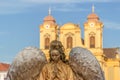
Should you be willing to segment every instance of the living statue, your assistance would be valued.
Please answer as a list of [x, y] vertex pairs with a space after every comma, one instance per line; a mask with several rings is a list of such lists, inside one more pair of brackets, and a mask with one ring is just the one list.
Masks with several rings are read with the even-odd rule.
[[94, 56], [93, 56], [91, 52], [84, 48], [78, 47], [72, 48], [69, 55], [69, 60], [66, 60], [64, 52], [64, 48], [61, 42], [56, 40], [55, 40], [51, 42], [50, 47], [49, 53], [50, 57], [51, 58], [47, 61], [45, 56], [43, 52], [39, 49], [34, 47], [28, 47], [21, 51], [16, 57], [12, 63], [8, 72], [7, 76], [7, 80], [104, 80], [104, 76], [100, 66], [98, 62]]
[[50, 51], [50, 62], [44, 66], [41, 72], [40, 77], [38, 80], [74, 80], [74, 78], [73, 75], [74, 77], [72, 70], [69, 65], [65, 64], [63, 59], [62, 61], [62, 54], [59, 53], [61, 52], [57, 49], [54, 49]]

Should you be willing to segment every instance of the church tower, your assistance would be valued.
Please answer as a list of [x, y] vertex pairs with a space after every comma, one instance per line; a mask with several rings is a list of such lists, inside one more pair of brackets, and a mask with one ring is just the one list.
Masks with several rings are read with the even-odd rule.
[[57, 25], [55, 19], [54, 19], [52, 15], [51, 17], [51, 10], [49, 7], [48, 16], [45, 17], [42, 24], [40, 26], [40, 48], [45, 54], [46, 52], [46, 58], [48, 56], [48, 52], [50, 45], [50, 43], [51, 41], [56, 39], [56, 35], [57, 31], [56, 32], [57, 28]]
[[92, 52], [93, 54], [94, 55], [95, 55], [97, 59], [100, 63], [100, 64], [104, 71], [104, 64], [105, 66], [104, 62], [105, 64], [104, 60], [103, 47], [103, 24], [99, 19], [99, 18], [94, 12], [94, 6], [92, 6], [92, 13], [88, 15], [87, 20], [84, 24], [84, 40], [85, 48], [86, 48]]
[[103, 32], [103, 24], [104, 23], [100, 22], [99, 18], [94, 12], [94, 6], [92, 6], [92, 13], [88, 15], [87, 20], [84, 24], [84, 33], [85, 47], [88, 49], [92, 50], [93, 53], [96, 53], [96, 50], [100, 52], [102, 52], [99, 50], [102, 50], [103, 46], [102, 48], [103, 44], [103, 41], [102, 43], [103, 39], [103, 34], [102, 36]]

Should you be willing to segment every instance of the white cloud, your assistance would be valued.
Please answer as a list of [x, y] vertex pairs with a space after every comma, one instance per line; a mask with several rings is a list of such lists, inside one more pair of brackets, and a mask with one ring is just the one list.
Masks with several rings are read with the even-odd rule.
[[0, 36], [9, 34], [9, 33], [4, 31], [0, 31]]
[[11, 2], [9, 1], [4, 2], [6, 1], [0, 1], [0, 14], [13, 14], [20, 13], [24, 11], [25, 11], [26, 8], [31, 6], [33, 4], [29, 4], [24, 2], [19, 1], [15, 1], [11, 0]]
[[109, 21], [105, 21], [104, 24], [105, 29], [106, 28], [113, 29], [120, 29], [120, 23]]
[[[38, 5], [49, 4], [49, 5], [56, 4], [57, 7], [57, 4], [62, 3], [62, 4], [66, 4], [67, 2], [67, 4], [82, 3], [90, 2], [94, 3], [99, 2], [110, 2], [114, 0], [12, 0], [8, 1], [2, 0], [4, 1], [0, 1], [0, 14], [14, 14], [18, 13], [25, 12], [29, 7]], [[60, 11], [72, 11], [70, 9], [66, 8], [62, 9], [57, 9]], [[80, 11], [78, 10], [82, 11], [85, 9], [78, 9], [80, 10], [76, 9], [73, 11]]]
[[53, 10], [58, 11], [69, 12], [74, 11], [75, 12], [84, 11], [88, 11], [88, 9], [82, 9], [78, 8], [74, 9], [68, 8], [53, 8]]
[[3, 46], [0, 46], [0, 49], [3, 49]]
[[77, 3], [90, 2], [109, 2], [113, 0], [22, 0], [25, 2], [40, 3]]
[[74, 12], [72, 11], [76, 12], [83, 11], [88, 11], [88, 9], [83, 8], [76, 6], [78, 5], [72, 4], [61, 4], [63, 5], [58, 6], [60, 5], [56, 6], [52, 6], [52, 10], [57, 11], [68, 12], [72, 12], [70, 11]]

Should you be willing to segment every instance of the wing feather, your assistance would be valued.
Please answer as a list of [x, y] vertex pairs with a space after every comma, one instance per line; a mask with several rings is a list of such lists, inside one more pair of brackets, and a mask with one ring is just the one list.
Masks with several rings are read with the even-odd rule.
[[88, 50], [84, 48], [80, 47], [76, 47], [74, 48], [70, 51], [69, 60], [70, 65], [73, 70], [73, 71], [77, 77], [77, 79], [75, 80], [104, 80], [103, 72], [101, 68], [99, 63], [93, 54]]
[[41, 50], [35, 47], [26, 47], [26, 48], [19, 52], [17, 56], [16, 56], [9, 69], [7, 76], [7, 80], [36, 80], [36, 79], [40, 72], [43, 67], [47, 62], [45, 55]]

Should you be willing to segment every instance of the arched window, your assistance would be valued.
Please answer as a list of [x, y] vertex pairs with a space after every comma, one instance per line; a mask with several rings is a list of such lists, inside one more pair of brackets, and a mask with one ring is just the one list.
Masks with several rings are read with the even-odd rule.
[[49, 49], [50, 41], [51, 40], [47, 37], [46, 39], [45, 37], [45, 49]]
[[95, 48], [95, 37], [94, 36], [90, 36], [90, 48]]
[[72, 48], [73, 44], [73, 40], [72, 37], [68, 36], [70, 37], [67, 37], [67, 48]]

